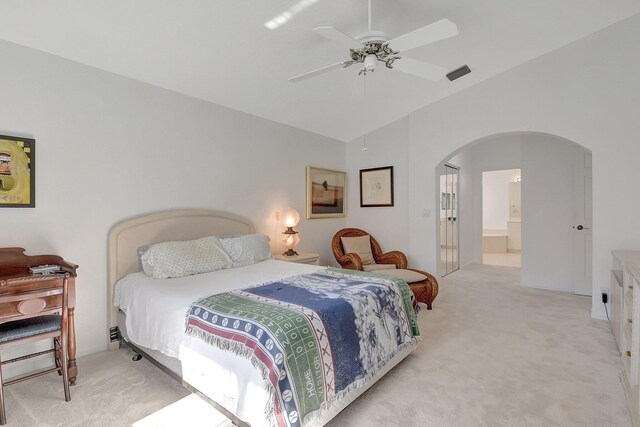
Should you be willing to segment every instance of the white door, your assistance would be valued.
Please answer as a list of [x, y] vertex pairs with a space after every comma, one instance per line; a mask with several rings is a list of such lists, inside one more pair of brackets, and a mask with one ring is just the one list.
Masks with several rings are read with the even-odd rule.
[[575, 186], [573, 240], [574, 249], [573, 253], [574, 260], [573, 265], [574, 293], [580, 295], [592, 295], [592, 155], [588, 152], [584, 152], [579, 158], [575, 169], [576, 171], [574, 184]]

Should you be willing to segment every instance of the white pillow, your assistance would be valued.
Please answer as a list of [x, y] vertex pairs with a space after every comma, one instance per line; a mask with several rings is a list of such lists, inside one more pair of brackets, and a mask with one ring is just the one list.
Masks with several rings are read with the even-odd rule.
[[214, 271], [232, 267], [232, 261], [222, 248], [217, 237], [213, 236], [189, 241], [174, 241], [155, 244], [150, 246], [140, 258], [141, 263], [144, 273], [155, 278], [173, 278]]
[[231, 259], [233, 267], [239, 267], [253, 264], [271, 258], [271, 249], [269, 245], [269, 238], [263, 234], [250, 234], [241, 236], [225, 237], [221, 237], [219, 240], [222, 247]]

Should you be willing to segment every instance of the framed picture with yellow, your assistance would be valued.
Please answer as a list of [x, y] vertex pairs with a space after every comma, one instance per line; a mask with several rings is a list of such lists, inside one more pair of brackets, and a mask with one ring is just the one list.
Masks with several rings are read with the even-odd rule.
[[307, 219], [346, 217], [346, 172], [327, 169], [310, 166], [307, 166]]
[[28, 138], [0, 135], [0, 207], [35, 207], [35, 140]]

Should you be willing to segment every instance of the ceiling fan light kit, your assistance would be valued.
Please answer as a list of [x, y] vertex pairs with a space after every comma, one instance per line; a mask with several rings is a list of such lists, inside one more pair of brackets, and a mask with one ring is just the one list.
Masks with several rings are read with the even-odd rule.
[[375, 71], [376, 66], [378, 59], [376, 55], [374, 54], [369, 54], [365, 57], [364, 62], [364, 69], [362, 69], [366, 72], [371, 71], [371, 72]]
[[[371, 30], [371, 0], [369, 0], [368, 18], [369, 26], [368, 31], [354, 38], [335, 28], [327, 26], [315, 28], [314, 32], [327, 39], [337, 43], [349, 50], [349, 55], [351, 59], [318, 69], [290, 78], [289, 82], [297, 82], [339, 68], [345, 68], [357, 63], [363, 65], [358, 74], [364, 75], [375, 70], [377, 62], [383, 62], [388, 69], [392, 69], [430, 80], [441, 80], [447, 73], [448, 69], [406, 57], [400, 53], [448, 38], [458, 34], [457, 26], [446, 18], [390, 40], [384, 32]], [[394, 67], [396, 60], [398, 65]]]

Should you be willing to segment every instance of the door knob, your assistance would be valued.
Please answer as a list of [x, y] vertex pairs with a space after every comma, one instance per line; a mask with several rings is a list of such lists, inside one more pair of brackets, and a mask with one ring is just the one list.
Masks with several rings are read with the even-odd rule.
[[588, 230], [589, 228], [584, 227], [581, 225], [576, 226], [578, 227], [574, 227], [576, 228], [581, 231], [581, 230], [586, 229]]

